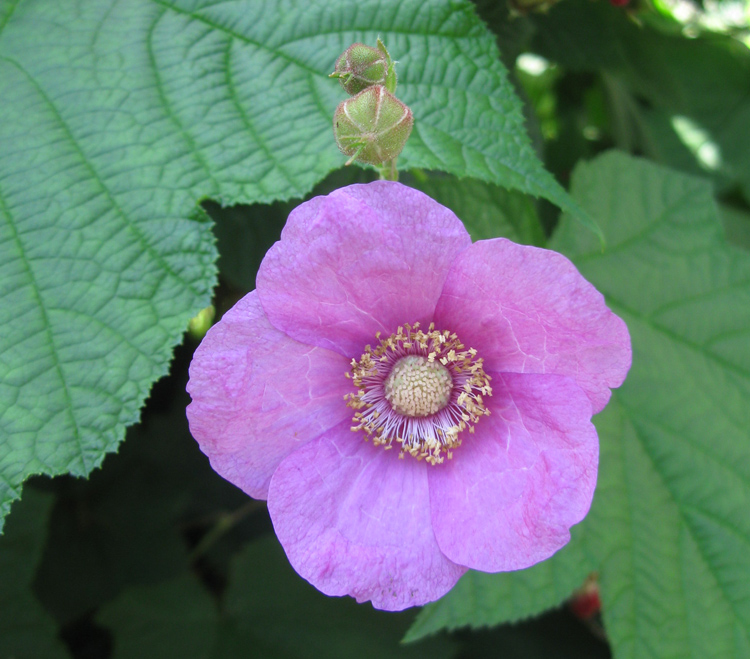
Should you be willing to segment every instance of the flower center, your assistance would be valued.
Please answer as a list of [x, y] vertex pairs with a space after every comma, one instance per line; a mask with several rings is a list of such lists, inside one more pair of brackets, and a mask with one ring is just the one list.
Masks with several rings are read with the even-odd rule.
[[400, 457], [407, 453], [419, 460], [424, 459], [432, 465], [443, 463], [445, 455], [452, 459], [452, 450], [461, 444], [460, 433], [465, 430], [472, 432], [479, 419], [489, 413], [483, 402], [483, 396], [491, 396], [490, 377], [483, 371], [483, 361], [473, 348], [466, 349], [455, 334], [447, 330], [436, 330], [432, 323], [426, 333], [416, 324], [397, 328], [397, 332], [384, 339], [377, 333], [379, 343], [374, 349], [368, 345], [359, 361], [353, 358], [350, 376], [358, 392], [346, 395], [347, 405], [355, 410], [352, 431], [364, 431], [366, 440], [372, 438], [374, 444], [390, 450], [394, 441], [401, 445]]
[[385, 381], [385, 397], [396, 412], [412, 417], [425, 417], [434, 414], [442, 409], [448, 404], [453, 386], [452, 377], [447, 368], [436, 362], [429, 362], [427, 358], [419, 355], [409, 355], [397, 361]]

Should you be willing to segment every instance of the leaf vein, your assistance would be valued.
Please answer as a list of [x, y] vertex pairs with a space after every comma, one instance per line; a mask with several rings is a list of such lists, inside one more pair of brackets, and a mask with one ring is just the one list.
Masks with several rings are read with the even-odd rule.
[[686, 346], [705, 358], [715, 362], [724, 368], [746, 379], [750, 379], [750, 373], [733, 363], [711, 352], [704, 351], [701, 346], [676, 333], [671, 330], [656, 323], [651, 317], [643, 315], [610, 295], [606, 295], [608, 304], [626, 314], [638, 319], [656, 332], [668, 337], [676, 343]]
[[[740, 616], [734, 603], [727, 595], [722, 586], [723, 581], [719, 577], [713, 565], [705, 554], [689, 519], [684, 516], [683, 509], [692, 507], [705, 516], [705, 512], [701, 511], [694, 506], [684, 505], [679, 497], [670, 486], [669, 480], [662, 474], [654, 457], [649, 450], [649, 443], [633, 423], [635, 434], [639, 441], [655, 472], [669, 494], [676, 507], [681, 522], [688, 531], [708, 569], [713, 577], [724, 600], [735, 615], [735, 619], [739, 622], [744, 622], [742, 617]], [[747, 543], [747, 538], [731, 527], [724, 524], [725, 528], [732, 531]], [[713, 516], [707, 516], [715, 521], [719, 520]], [[743, 630], [746, 635], [747, 631], [743, 626]]]
[[[24, 269], [43, 322], [45, 339], [50, 347], [54, 368], [62, 386], [62, 392], [65, 400], [67, 415], [72, 425], [74, 437], [84, 467], [88, 467], [86, 461], [82, 443], [81, 432], [73, 411], [72, 397], [65, 377], [48, 314], [39, 286], [30, 261], [26, 256], [26, 250], [22, 242], [15, 223], [9, 209], [6, 204], [2, 189], [0, 189], [0, 210], [8, 224], [12, 239], [20, 257], [20, 262]], [[34, 448], [36, 448], [36, 434], [34, 440]]]
[[[225, 60], [224, 65], [226, 76], [225, 77], [230, 98], [235, 106], [245, 126], [252, 136], [255, 142], [263, 152], [269, 162], [273, 164], [286, 178], [287, 181], [298, 188], [301, 187], [295, 176], [293, 176], [283, 164], [275, 155], [266, 142], [261, 136], [242, 104], [237, 93], [233, 78], [231, 61], [232, 55], [233, 41], [228, 38], [225, 53]], [[260, 188], [263, 189], [262, 181], [258, 179], [257, 183]]]
[[51, 113], [60, 126], [69, 144], [71, 145], [89, 174], [91, 180], [95, 182], [101, 190], [112, 208], [120, 218], [128, 229], [137, 239], [146, 252], [167, 272], [183, 284], [194, 296], [199, 297], [199, 293], [194, 285], [180, 277], [177, 273], [161, 254], [157, 252], [138, 226], [118, 204], [112, 193], [98, 174], [93, 165], [86, 155], [62, 116], [36, 80], [17, 62], [11, 59], [2, 57], [2, 59], [12, 64], [27, 78], [49, 109]]
[[10, 0], [8, 13], [5, 16], [0, 24], [0, 35], [8, 23], [14, 12], [21, 0]]
[[213, 194], [219, 190], [219, 186], [203, 154], [199, 149], [195, 140], [174, 112], [167, 96], [157, 63], [154, 51], [153, 37], [155, 29], [168, 10], [164, 8], [161, 14], [155, 18], [146, 35], [146, 48], [153, 75], [156, 91], [166, 114], [178, 130], [183, 139], [187, 143], [195, 161], [206, 174], [212, 185]]

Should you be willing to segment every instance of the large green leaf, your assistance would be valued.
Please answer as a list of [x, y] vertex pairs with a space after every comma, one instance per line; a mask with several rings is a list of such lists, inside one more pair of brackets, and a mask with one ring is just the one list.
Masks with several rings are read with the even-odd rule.
[[599, 564], [606, 627], [618, 659], [750, 657], [750, 464], [750, 254], [727, 245], [709, 184], [613, 152], [577, 169], [572, 192], [603, 225], [609, 248], [604, 254], [567, 219], [562, 222], [552, 246], [571, 257], [584, 275], [606, 295], [609, 306], [627, 321], [633, 342], [633, 369], [603, 414], [596, 418], [602, 448], [600, 478], [593, 508], [584, 524], [586, 547]]
[[399, 92], [416, 113], [416, 128], [401, 161], [405, 167], [437, 168], [542, 195], [574, 212], [580, 210], [538, 161], [525, 134], [520, 108], [491, 37], [466, 1], [432, 0], [367, 1], [279, 0], [214, 3], [204, 0], [98, 0], [58, 2], [0, 0], [0, 300], [6, 321], [0, 342], [0, 520], [28, 474], [89, 473], [121, 440], [126, 426], [134, 422], [153, 381], [166, 372], [171, 351], [191, 316], [208, 304], [214, 280], [215, 251], [209, 225], [195, 204], [209, 196], [223, 203], [263, 202], [300, 196], [344, 160], [333, 144], [330, 121], [344, 91], [327, 77], [338, 54], [355, 40], [373, 43], [379, 34], [401, 61]]
[[570, 255], [583, 274], [606, 295], [609, 306], [629, 323], [635, 356], [629, 377], [604, 412], [595, 418], [601, 442], [600, 474], [592, 511], [574, 532], [574, 542], [548, 561], [521, 573], [491, 575], [469, 573], [444, 599], [424, 609], [406, 638], [415, 639], [440, 629], [510, 622], [560, 602], [590, 569], [599, 571], [607, 633], [619, 659], [750, 657], [750, 520], [750, 294], [750, 255], [727, 245], [709, 184], [614, 152], [578, 168], [573, 180], [573, 193], [603, 226], [608, 246], [606, 253], [568, 218], [562, 221], [551, 246]]
[[167, 371], [172, 347], [178, 342], [191, 315], [209, 303], [214, 277], [215, 250], [209, 223], [195, 213], [194, 171], [179, 163], [181, 146], [173, 142], [160, 117], [164, 110], [131, 96], [129, 89], [144, 74], [134, 69], [126, 48], [118, 51], [117, 40], [135, 38], [123, 17], [118, 38], [93, 30], [105, 17], [104, 7], [5, 2], [5, 17], [0, 27], [0, 295], [5, 319], [0, 346], [0, 519], [27, 475], [38, 473], [87, 475], [121, 440], [126, 425], [134, 422], [153, 382]]
[[63, 659], [69, 656], [58, 637], [55, 624], [36, 599], [31, 589], [34, 574], [45, 542], [49, 512], [53, 498], [27, 488], [23, 503], [16, 503], [14, 517], [9, 524], [5, 535], [0, 538], [0, 602], [0, 657], [18, 659]]
[[505, 622], [514, 622], [540, 613], [558, 605], [576, 589], [582, 586], [587, 576], [593, 569], [593, 565], [586, 555], [578, 533], [575, 529], [572, 541], [552, 558], [528, 569], [516, 572], [489, 574], [473, 571], [467, 572], [449, 594], [438, 601], [425, 607], [420, 613], [404, 640], [412, 641], [444, 629], [452, 630], [466, 626], [474, 628], [496, 625]]

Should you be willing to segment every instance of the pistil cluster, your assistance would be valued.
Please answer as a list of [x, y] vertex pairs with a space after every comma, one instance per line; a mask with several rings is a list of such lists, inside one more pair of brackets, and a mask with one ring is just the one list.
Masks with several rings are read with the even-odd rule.
[[364, 431], [366, 438], [387, 449], [393, 448], [394, 442], [400, 446], [400, 458], [406, 454], [434, 465], [442, 463], [461, 442], [460, 434], [465, 430], [472, 433], [479, 419], [489, 413], [483, 402], [483, 396], [491, 396], [490, 378], [483, 369], [483, 362], [474, 348], [466, 348], [455, 334], [447, 330], [436, 330], [433, 322], [425, 333], [417, 323], [405, 325], [385, 339], [377, 332], [378, 345], [373, 349], [369, 344], [359, 360], [352, 359], [350, 377], [357, 388], [357, 392], [346, 395], [347, 405], [355, 410], [352, 431]]

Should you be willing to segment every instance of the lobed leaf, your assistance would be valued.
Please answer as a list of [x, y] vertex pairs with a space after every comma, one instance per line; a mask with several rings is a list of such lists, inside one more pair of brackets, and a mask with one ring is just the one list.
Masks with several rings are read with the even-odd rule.
[[601, 222], [609, 246], [603, 254], [594, 238], [580, 232], [570, 218], [563, 219], [550, 245], [571, 257], [584, 275], [604, 293], [611, 308], [628, 322], [633, 344], [633, 368], [603, 413], [595, 417], [601, 444], [599, 480], [591, 512], [575, 530], [572, 544], [546, 562], [523, 572], [493, 575], [470, 573], [443, 600], [425, 607], [407, 636], [408, 641], [438, 630], [513, 621], [559, 603], [590, 570], [599, 572], [605, 625], [617, 659], [745, 657], [750, 653], [750, 521], [747, 512], [750, 490], [750, 254], [727, 245], [709, 184], [613, 151], [575, 170], [572, 193]]
[[611, 308], [628, 322], [633, 344], [633, 367], [624, 385], [616, 391], [606, 411], [596, 418], [602, 449], [599, 485], [592, 510], [582, 527], [587, 548], [600, 566], [604, 619], [617, 659], [746, 657], [750, 651], [750, 520], [747, 514], [750, 488], [750, 254], [727, 245], [708, 183], [615, 152], [576, 169], [572, 192], [602, 224], [609, 247], [602, 255], [597, 244], [575, 230], [569, 219], [563, 221], [551, 244], [571, 257], [584, 275], [604, 293]]

